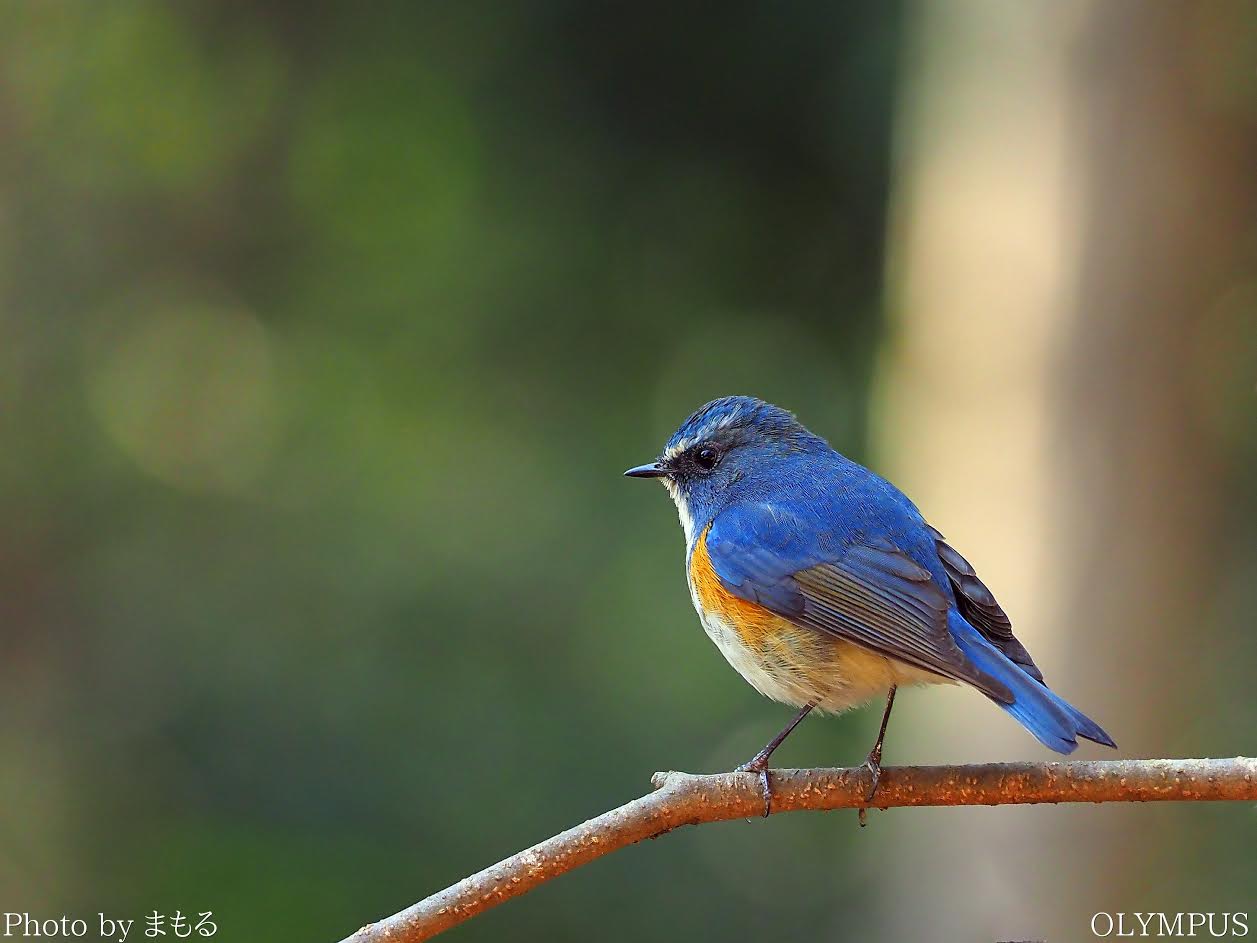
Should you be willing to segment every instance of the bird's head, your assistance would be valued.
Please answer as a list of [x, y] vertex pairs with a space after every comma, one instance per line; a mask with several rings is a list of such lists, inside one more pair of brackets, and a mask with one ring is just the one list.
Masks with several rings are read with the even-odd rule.
[[677, 505], [687, 537], [692, 540], [696, 527], [708, 522], [735, 485], [771, 471], [774, 464], [818, 446], [828, 448], [826, 444], [803, 427], [791, 413], [753, 397], [731, 396], [711, 401], [692, 414], [671, 436], [658, 460], [626, 470], [627, 477], [661, 479]]

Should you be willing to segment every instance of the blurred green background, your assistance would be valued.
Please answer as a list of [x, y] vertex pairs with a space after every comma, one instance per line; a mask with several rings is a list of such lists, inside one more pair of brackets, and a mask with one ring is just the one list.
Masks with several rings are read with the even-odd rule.
[[[901, 481], [975, 564], [1052, 573], [1051, 616], [1031, 596], [1043, 581], [989, 578], [1055, 684], [1112, 730], [1127, 755], [1251, 754], [1257, 377], [1257, 16], [1244, 4], [1029, 4], [868, 2], [708, 7], [573, 3], [9, 3], [0, 8], [0, 308], [0, 909], [45, 915], [213, 911], [224, 940], [333, 940], [511, 852], [644, 791], [654, 769], [726, 769], [744, 760], [789, 717], [735, 677], [700, 631], [683, 583], [681, 534], [662, 490], [619, 478], [705, 399], [744, 391], [787, 405], [838, 448]], [[1006, 912], [997, 885], [958, 874], [989, 848], [956, 812], [880, 815], [862, 832], [850, 816], [796, 816], [694, 829], [610, 857], [455, 930], [450, 939], [791, 939], [1021, 932], [1083, 939], [1093, 910], [1249, 909], [1257, 869], [1252, 808], [976, 811], [1023, 849], [1068, 821], [1100, 851], [1052, 842], [1016, 883], [1033, 897], [1084, 858], [1119, 861], [1083, 904]], [[1047, 755], [972, 694], [974, 729], [922, 734], [941, 693], [905, 698], [888, 741], [889, 762], [965, 760], [998, 728], [1013, 759]], [[877, 721], [870, 712], [803, 726], [779, 755], [785, 766], [858, 762]], [[1129, 852], [1130, 834], [1155, 834], [1166, 859]]]

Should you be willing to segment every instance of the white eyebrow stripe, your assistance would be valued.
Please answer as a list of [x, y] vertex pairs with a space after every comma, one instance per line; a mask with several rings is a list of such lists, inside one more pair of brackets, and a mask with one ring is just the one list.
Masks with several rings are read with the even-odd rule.
[[694, 444], [696, 440], [689, 437], [687, 437], [680, 440], [664, 452], [663, 459], [666, 461], [676, 457], [687, 450]]
[[715, 420], [708, 420], [693, 434], [680, 439], [673, 445], [666, 449], [662, 457], [664, 461], [670, 460], [681, 454], [700, 442], [731, 426], [736, 424], [743, 418], [743, 409], [739, 407]]

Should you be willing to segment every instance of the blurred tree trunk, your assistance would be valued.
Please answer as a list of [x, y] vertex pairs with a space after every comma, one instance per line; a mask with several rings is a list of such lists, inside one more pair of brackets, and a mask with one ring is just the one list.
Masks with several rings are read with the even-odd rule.
[[[1253, 66], [1241, 43], [1253, 37], [1253, 8], [1221, 3], [1003, 4], [995, 0], [920, 6], [903, 121], [890, 280], [895, 316], [882, 381], [879, 451], [882, 463], [992, 586], [1052, 685], [1109, 729], [1125, 756], [1234, 754], [1244, 747], [1214, 720], [1248, 698], [1221, 662], [1238, 630], [1216, 604], [1237, 553], [1224, 514], [1236, 486], [1230, 449], [1250, 428], [1253, 370], [1243, 356], [1251, 314], [1257, 153], [1253, 131]], [[1207, 898], [1150, 898], [1147, 883], [1226, 887], [1227, 861], [1185, 864], [1182, 849], [1209, 840], [1190, 811], [1160, 814], [1137, 808], [1100, 816], [1088, 810], [930, 815], [897, 825], [915, 853], [887, 858], [898, 885], [926, 889], [912, 907], [893, 908], [900, 938], [1082, 938], [1096, 910], [1209, 910]], [[1045, 752], [974, 697], [958, 693], [936, 710], [907, 707], [921, 721], [891, 762], [1020, 758]]]
[[[1251, 743], [1251, 719], [1240, 728], [1216, 722], [1252, 700], [1226, 669], [1228, 647], [1238, 632], [1250, 632], [1251, 619], [1231, 620], [1219, 604], [1235, 571], [1243, 534], [1228, 526], [1228, 510], [1241, 500], [1236, 433], [1252, 431], [1254, 363], [1235, 356], [1251, 341], [1254, 263], [1257, 259], [1257, 68], [1252, 57], [1257, 11], [1251, 4], [1180, 2], [1150, 5], [1127, 0], [1093, 5], [1079, 39], [1071, 93], [1077, 112], [1077, 149], [1085, 208], [1077, 263], [1076, 292], [1056, 374], [1054, 507], [1060, 568], [1066, 579], [1062, 610], [1069, 633], [1069, 676], [1099, 694], [1104, 717], [1127, 756], [1230, 755]], [[1224, 903], [1230, 870], [1211, 847], [1216, 875], [1199, 865], [1185, 868], [1179, 854], [1194, 841], [1206, 847], [1216, 840], [1186, 813], [1166, 817], [1159, 829], [1137, 815], [1121, 815], [1128, 831], [1091, 865], [1106, 876], [1107, 897], [1095, 905], [1111, 911], [1148, 905], [1149, 881], [1159, 882], [1165, 895], [1192, 887], [1183, 909], [1210, 910], [1207, 887]]]

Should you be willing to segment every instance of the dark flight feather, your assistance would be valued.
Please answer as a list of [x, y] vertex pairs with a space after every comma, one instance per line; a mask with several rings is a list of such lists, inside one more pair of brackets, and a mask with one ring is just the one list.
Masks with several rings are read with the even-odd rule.
[[968, 561], [945, 541], [942, 534], [934, 528], [926, 526], [935, 540], [938, 555], [955, 593], [958, 610], [963, 617], [1000, 651], [1035, 680], [1044, 683], [1043, 675], [1025, 648], [1013, 635], [1011, 621]]

